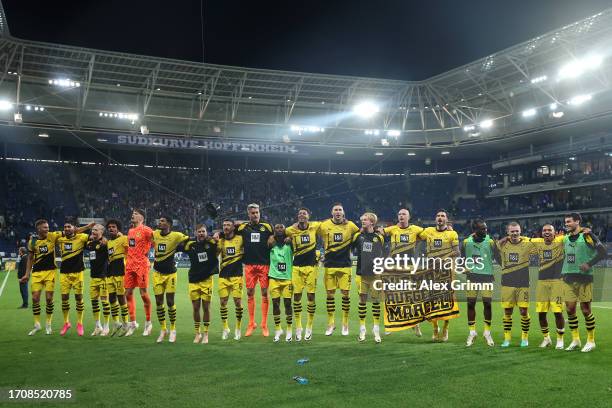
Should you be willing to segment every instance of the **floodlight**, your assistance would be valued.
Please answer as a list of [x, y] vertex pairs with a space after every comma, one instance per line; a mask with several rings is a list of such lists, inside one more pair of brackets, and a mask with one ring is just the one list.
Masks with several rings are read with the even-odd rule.
[[372, 102], [367, 101], [358, 104], [354, 107], [353, 111], [358, 115], [364, 118], [369, 118], [373, 116], [381, 110], [377, 105]]

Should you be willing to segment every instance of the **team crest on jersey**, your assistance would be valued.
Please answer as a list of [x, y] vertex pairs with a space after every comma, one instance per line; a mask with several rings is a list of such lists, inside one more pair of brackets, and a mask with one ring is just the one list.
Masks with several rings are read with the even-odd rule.
[[518, 262], [519, 260], [519, 254], [517, 253], [510, 253], [509, 252], [508, 257], [509, 262]]
[[264, 232], [265, 231], [265, 227], [263, 226], [261, 226], [260, 229], [261, 232]]
[[64, 243], [63, 250], [66, 251], [72, 251], [72, 243]]
[[302, 244], [309, 244], [310, 242], [310, 236], [308, 235], [301, 235], [300, 238]]
[[136, 246], [136, 242], [134, 238], [130, 238], [129, 241], [129, 245], [130, 247], [134, 247]]
[[158, 245], [158, 252], [165, 252], [167, 247], [166, 244], [161, 243], [159, 244]]
[[343, 238], [343, 234], [341, 233], [334, 233], [333, 236], [333, 241], [337, 243], [340, 242], [342, 242]]
[[543, 253], [543, 259], [547, 260], [551, 260], [552, 258], [552, 250], [544, 250]]
[[399, 242], [404, 243], [409, 243], [409, 235], [403, 234], [402, 233], [399, 237]]
[[442, 248], [442, 239], [434, 239], [433, 242], [433, 247], [436, 248]]

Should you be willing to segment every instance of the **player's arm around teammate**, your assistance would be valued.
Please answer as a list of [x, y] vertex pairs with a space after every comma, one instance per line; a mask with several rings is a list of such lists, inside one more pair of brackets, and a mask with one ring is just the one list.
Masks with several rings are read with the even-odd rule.
[[384, 237], [382, 234], [375, 232], [375, 227], [378, 220], [376, 214], [372, 213], [365, 213], [360, 217], [362, 229], [353, 236], [351, 247], [356, 251], [357, 257], [357, 267], [356, 274], [361, 277], [357, 290], [359, 295], [358, 315], [360, 324], [358, 341], [363, 342], [366, 336], [366, 328], [365, 324], [367, 309], [367, 301], [371, 300], [371, 308], [373, 320], [372, 332], [376, 343], [381, 343], [380, 328], [380, 318], [381, 310], [380, 303], [381, 291], [374, 289], [374, 281], [379, 278], [374, 274], [374, 259], [382, 257], [384, 250]]
[[34, 321], [34, 328], [28, 332], [30, 336], [35, 334], [41, 330], [40, 317], [41, 312], [40, 301], [40, 297], [43, 289], [45, 291], [46, 305], [46, 325], [45, 329], [47, 335], [52, 334], [52, 319], [54, 307], [53, 299], [57, 267], [55, 263], [55, 249], [57, 240], [64, 234], [61, 232], [50, 232], [48, 223], [45, 219], [40, 219], [35, 222], [36, 234], [30, 237], [27, 245], [28, 249], [28, 255], [25, 274], [20, 280], [20, 282], [26, 282], [31, 278], [32, 309]]
[[293, 311], [295, 327], [295, 338], [298, 342], [302, 340], [302, 293], [305, 289], [307, 298], [307, 317], [306, 326], [303, 339], [309, 342], [312, 338], [313, 325], [316, 308], [315, 297], [316, 292], [318, 269], [319, 271], [316, 246], [317, 244], [317, 235], [321, 223], [317, 221], [310, 221], [311, 211], [307, 208], [303, 207], [298, 210], [296, 223], [286, 229], [287, 238], [291, 243], [294, 251], [293, 256], [292, 287], [293, 285]]
[[[219, 264], [217, 256], [217, 240], [208, 236], [207, 227], [203, 224], [196, 225], [196, 238], [187, 242], [179, 249], [187, 254], [190, 259], [190, 266], [188, 275], [189, 281], [189, 296], [192, 303], [194, 324], [195, 332], [194, 343], [208, 344], [210, 320], [210, 305], [213, 288], [213, 275], [218, 273], [219, 269]], [[200, 320], [200, 311], [202, 308], [202, 320]]]
[[591, 309], [592, 296], [593, 266], [607, 256], [605, 247], [594, 234], [584, 232], [580, 225], [582, 218], [579, 213], [572, 213], [565, 216], [565, 225], [568, 233], [564, 239], [564, 261], [562, 269], [562, 275], [565, 283], [564, 290], [564, 295], [568, 317], [568, 323], [572, 333], [572, 341], [566, 350], [571, 351], [581, 346], [578, 328], [578, 320], [576, 314], [577, 303], [579, 302], [585, 321], [587, 332], [587, 341], [581, 352], [589, 352], [595, 349], [595, 318]]
[[[497, 251], [495, 241], [488, 235], [487, 226], [484, 220], [480, 219], [474, 219], [471, 224], [473, 233], [463, 241], [463, 246], [461, 250], [464, 262], [468, 259], [472, 259], [476, 262], [471, 270], [467, 270], [467, 278], [470, 282], [481, 283], [491, 283], [494, 281], [493, 270], [493, 260]], [[479, 293], [482, 299], [484, 315], [484, 328], [483, 335], [488, 346], [495, 346], [491, 334], [492, 308], [492, 290], [467, 290], [466, 297], [467, 297], [468, 325], [469, 333], [466, 342], [467, 347], [472, 346], [477, 336], [476, 327], [476, 304]]]
[[227, 305], [230, 295], [233, 297], [235, 306], [236, 323], [234, 340], [240, 340], [241, 336], [241, 325], [243, 313], [242, 301], [243, 285], [242, 259], [244, 252], [244, 242], [242, 236], [236, 234], [233, 220], [227, 219], [223, 221], [223, 235], [218, 242], [217, 251], [220, 257], [220, 269], [218, 283], [219, 287], [218, 289], [220, 305], [220, 314], [223, 327], [222, 332], [222, 340], [228, 339], [230, 331], [228, 320], [228, 312]]
[[292, 286], [293, 250], [291, 245], [291, 241], [287, 242], [285, 232], [285, 228], [283, 224], [276, 224], [274, 227], [274, 236], [268, 241], [271, 246], [269, 276], [269, 284], [273, 307], [273, 315], [275, 326], [274, 342], [278, 342], [283, 333], [281, 326], [281, 309], [280, 311], [281, 297], [284, 305], [286, 321], [286, 342], [291, 342], [293, 337], [292, 333]]
[[332, 218], [322, 222], [319, 228], [318, 234], [324, 244], [324, 273], [325, 287], [327, 294], [327, 310], [328, 320], [325, 335], [330, 336], [335, 330], [335, 295], [338, 288], [342, 295], [342, 329], [341, 333], [344, 337], [349, 335], [350, 293], [352, 273], [352, 262], [350, 256], [350, 246], [353, 236], [360, 230], [353, 222], [346, 220], [343, 205], [335, 202], [331, 212]]
[[[95, 325], [94, 330], [90, 336], [105, 336], [109, 335], [110, 307], [108, 300], [107, 277], [108, 257], [107, 240], [103, 237], [105, 227], [97, 223], [92, 229], [86, 248], [89, 252], [90, 268], [90, 297]], [[100, 301], [102, 305], [104, 321], [103, 325], [100, 320]]]
[[[175, 299], [177, 272], [174, 257], [180, 245], [187, 241], [189, 237], [177, 231], [172, 231], [172, 226], [173, 220], [167, 214], [159, 218], [159, 229], [154, 231], [153, 238], [155, 255], [154, 270], [154, 292], [156, 304], [157, 315], [160, 325], [160, 333], [157, 340], [157, 344], [163, 342], [166, 335], [169, 333], [169, 342], [173, 344], [176, 340], [176, 318], [177, 314], [176, 310]], [[168, 315], [170, 323], [169, 331], [168, 331], [165, 318], [165, 313], [164, 296], [168, 309]]]

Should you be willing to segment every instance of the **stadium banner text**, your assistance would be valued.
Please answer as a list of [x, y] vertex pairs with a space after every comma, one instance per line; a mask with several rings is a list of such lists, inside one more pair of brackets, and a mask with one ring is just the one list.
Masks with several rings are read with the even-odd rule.
[[107, 143], [123, 145], [173, 149], [197, 149], [219, 151], [249, 153], [295, 154], [299, 152], [295, 145], [287, 144], [260, 143], [244, 142], [232, 142], [225, 140], [197, 139], [193, 138], [189, 139], [185, 138], [132, 135], [117, 135], [116, 138], [108, 138]]

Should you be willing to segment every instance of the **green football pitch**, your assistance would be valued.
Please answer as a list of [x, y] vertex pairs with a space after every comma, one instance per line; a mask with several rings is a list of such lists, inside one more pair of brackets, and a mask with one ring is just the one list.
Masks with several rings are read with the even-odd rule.
[[[213, 299], [210, 341], [209, 345], [193, 344], [193, 327], [185, 270], [180, 270], [177, 292], [178, 335], [176, 344], [155, 344], [158, 328], [153, 305], [154, 333], [149, 337], [141, 337], [141, 330], [131, 338], [102, 338], [88, 336], [93, 329], [88, 290], [85, 291], [85, 336], [79, 339], [74, 328], [64, 337], [59, 336], [62, 320], [59, 292], [55, 295], [54, 335], [46, 336], [43, 331], [32, 337], [26, 336], [32, 325], [31, 310], [18, 310], [20, 299], [15, 272], [11, 272], [0, 298], [0, 388], [5, 396], [8, 389], [72, 389], [78, 406], [137, 406], [145, 403], [149, 406], [322, 406], [405, 406], [410, 405], [477, 406], [609, 406], [612, 399], [612, 302], [596, 302], [593, 310], [597, 320], [597, 349], [591, 353], [570, 352], [538, 348], [541, 337], [535, 309], [529, 310], [532, 317], [529, 348], [519, 349], [520, 321], [515, 311], [512, 348], [502, 350], [501, 309], [495, 304], [493, 330], [496, 347], [488, 348], [480, 336], [472, 348], [465, 348], [466, 328], [465, 304], [461, 303], [461, 316], [451, 322], [449, 343], [431, 343], [431, 325], [423, 324], [423, 337], [417, 339], [412, 331], [397, 332], [383, 338], [382, 344], [375, 344], [369, 330], [371, 322], [368, 310], [368, 337], [365, 343], [357, 343], [357, 300], [353, 289], [351, 308], [351, 335], [342, 337], [338, 329], [332, 337], [323, 336], [326, 320], [324, 293], [320, 278], [314, 336], [311, 342], [274, 343], [257, 329], [253, 337], [222, 341], [218, 301]], [[291, 379], [296, 375], [304, 376], [310, 380], [309, 385], [300, 385]], [[137, 316], [142, 328], [143, 311], [140, 299], [137, 295]], [[482, 333], [482, 307], [478, 306], [478, 332]], [[299, 358], [308, 358], [310, 362], [301, 367], [295, 363]], [[340, 299], [337, 299], [337, 324], [340, 323]], [[582, 340], [586, 337], [582, 316], [580, 316]], [[46, 402], [44, 406], [65, 405], [58, 402]], [[71, 298], [73, 326], [75, 317], [74, 302]], [[230, 304], [230, 324], [234, 321], [233, 308]], [[4, 281], [7, 272], [1, 272], [0, 284]], [[605, 281], [610, 284], [610, 269]], [[33, 405], [27, 402], [16, 405]]]

